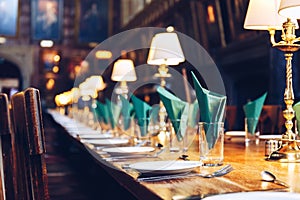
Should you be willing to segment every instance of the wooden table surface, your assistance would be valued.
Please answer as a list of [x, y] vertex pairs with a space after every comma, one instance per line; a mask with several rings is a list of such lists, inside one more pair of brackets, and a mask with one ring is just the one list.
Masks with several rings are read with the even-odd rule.
[[[171, 199], [200, 198], [216, 194], [253, 191], [276, 191], [295, 192], [300, 194], [300, 163], [282, 163], [275, 161], [265, 161], [265, 147], [264, 140], [260, 140], [258, 144], [254, 143], [246, 147], [243, 140], [234, 139], [230, 140], [225, 139], [224, 148], [224, 164], [231, 164], [235, 170], [224, 176], [212, 178], [193, 177], [160, 181], [154, 182], [140, 182], [135, 179], [140, 175], [136, 171], [128, 169], [122, 169], [123, 165], [142, 161], [165, 160], [176, 160], [180, 155], [166, 151], [157, 158], [147, 158], [131, 159], [114, 162], [108, 162], [102, 158], [107, 156], [100, 153], [102, 152], [96, 149], [91, 145], [84, 144], [74, 137], [70, 136], [71, 139], [89, 153], [100, 166], [105, 170], [125, 188], [140, 199]], [[260, 174], [262, 170], [267, 170], [275, 174], [278, 179], [288, 184], [290, 187], [288, 188], [269, 182], [262, 181]], [[187, 152], [190, 160], [199, 160], [198, 152], [197, 137]], [[216, 170], [218, 167], [200, 167], [195, 170], [202, 172], [210, 172]]]

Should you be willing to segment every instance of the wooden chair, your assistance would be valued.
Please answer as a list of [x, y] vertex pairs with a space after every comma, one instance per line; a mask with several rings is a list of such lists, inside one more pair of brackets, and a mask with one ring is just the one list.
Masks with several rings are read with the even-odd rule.
[[21, 92], [14, 94], [11, 99], [12, 115], [12, 119], [14, 131], [12, 144], [16, 150], [14, 153], [14, 161], [16, 165], [15, 172], [16, 176], [16, 191], [15, 193], [16, 199], [29, 199], [40, 200], [49, 199], [48, 184], [47, 170], [44, 156], [45, 152], [43, 123], [42, 118], [40, 96], [39, 91], [34, 88], [29, 88]]
[[10, 113], [8, 98], [6, 94], [4, 93], [0, 93], [0, 148], [0, 155], [2, 155], [0, 167], [1, 165], [1, 181], [0, 186], [1, 184], [1, 190], [0, 199], [14, 199], [13, 167], [12, 156], [12, 146], [11, 142], [12, 130], [11, 124]]
[[260, 126], [260, 130], [262, 133], [262, 134], [266, 133], [268, 134], [281, 133], [278, 131], [281, 131], [280, 122], [280, 115], [282, 115], [282, 109], [281, 105], [264, 105], [262, 109], [259, 121]]
[[227, 130], [231, 131], [235, 129], [235, 125], [237, 116], [237, 106], [231, 105], [227, 105], [226, 108], [225, 112], [226, 112], [225, 121], [226, 127]]

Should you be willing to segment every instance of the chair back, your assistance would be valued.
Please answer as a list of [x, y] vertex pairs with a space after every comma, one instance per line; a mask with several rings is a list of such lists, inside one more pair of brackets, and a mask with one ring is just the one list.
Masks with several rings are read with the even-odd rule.
[[19, 199], [35, 199], [33, 200], [49, 199], [48, 184], [47, 170], [44, 156], [45, 152], [44, 135], [40, 97], [39, 90], [33, 88], [29, 88], [21, 92], [14, 94], [11, 99], [12, 115], [14, 131], [14, 139], [13, 144], [16, 150], [14, 157], [14, 161], [16, 164], [16, 173], [19, 177], [16, 177], [17, 183], [17, 187], [16, 198]]
[[225, 118], [225, 122], [226, 130], [231, 131], [235, 129], [235, 127], [237, 119], [237, 106], [233, 105], [227, 105], [226, 108], [225, 112], [226, 112]]
[[12, 131], [10, 115], [9, 103], [7, 95], [4, 93], [0, 93], [0, 156], [1, 154], [0, 163], [0, 170], [1, 178], [0, 185], [1, 189], [0, 194], [0, 199], [14, 199], [14, 188], [13, 177], [12, 146], [11, 141]]
[[260, 119], [259, 118], [260, 122], [261, 130], [262, 134], [269, 134], [280, 133], [282, 128], [280, 124], [281, 119], [280, 118], [282, 114], [282, 106], [280, 105], [264, 105], [261, 112]]

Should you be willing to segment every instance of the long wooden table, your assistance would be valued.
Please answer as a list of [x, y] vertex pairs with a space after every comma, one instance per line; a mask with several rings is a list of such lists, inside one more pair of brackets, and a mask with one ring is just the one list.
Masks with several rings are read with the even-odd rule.
[[[258, 144], [252, 144], [246, 147], [243, 140], [229, 140], [225, 139], [224, 150], [225, 159], [223, 164], [231, 164], [235, 170], [224, 176], [212, 178], [193, 177], [160, 181], [154, 182], [140, 182], [136, 180], [139, 175], [136, 171], [128, 169], [122, 169], [122, 165], [142, 161], [167, 160], [178, 159], [179, 155], [166, 151], [157, 158], [143, 158], [118, 161], [119, 162], [109, 162], [103, 159], [106, 155], [102, 155], [101, 151], [97, 150], [91, 145], [82, 143], [76, 137], [70, 136], [71, 140], [84, 151], [88, 153], [98, 165], [106, 171], [127, 190], [139, 199], [171, 199], [200, 198], [211, 195], [236, 192], [263, 191], [274, 191], [295, 192], [300, 194], [300, 163], [282, 163], [275, 161], [265, 161], [265, 147], [264, 140], [260, 140]], [[287, 183], [291, 187], [287, 188], [271, 182], [262, 181], [260, 173], [264, 170], [267, 170], [275, 174], [278, 179]], [[193, 144], [187, 153], [190, 160], [199, 160], [198, 155], [198, 150], [197, 139], [195, 139]], [[199, 167], [198, 171], [205, 172], [209, 172], [218, 169], [214, 167]], [[52, 114], [55, 120], [56, 116]]]

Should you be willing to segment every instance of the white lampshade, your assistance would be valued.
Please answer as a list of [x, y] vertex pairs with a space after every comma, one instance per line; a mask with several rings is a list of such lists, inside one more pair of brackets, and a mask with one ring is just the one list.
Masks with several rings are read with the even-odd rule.
[[106, 85], [103, 80], [102, 76], [92, 75], [94, 76], [92, 76], [87, 79], [88, 85], [92, 88], [93, 88], [98, 91], [99, 91], [103, 90], [106, 86]]
[[96, 91], [95, 89], [90, 87], [89, 83], [86, 81], [83, 82], [79, 85], [80, 93], [81, 96], [84, 97], [94, 96]]
[[286, 18], [279, 15], [278, 11], [280, 0], [250, 0], [246, 16], [244, 23], [244, 28], [246, 29], [261, 30], [267, 30], [271, 28], [273, 29], [280, 30], [282, 29], [282, 25], [286, 20]]
[[134, 67], [133, 61], [129, 59], [118, 59], [114, 64], [113, 71], [111, 77], [112, 80], [115, 81], [125, 81], [129, 82], [131, 81], [135, 81], [137, 80], [136, 73]]
[[178, 38], [177, 34], [173, 32], [168, 32], [166, 33], [159, 33], [155, 35], [152, 39], [149, 53], [147, 63], [151, 65], [160, 65], [164, 64], [169, 65], [177, 65], [180, 63], [185, 61], [185, 58]]
[[278, 13], [283, 16], [287, 18], [296, 19], [300, 19], [300, 0], [281, 0]]

